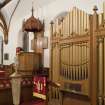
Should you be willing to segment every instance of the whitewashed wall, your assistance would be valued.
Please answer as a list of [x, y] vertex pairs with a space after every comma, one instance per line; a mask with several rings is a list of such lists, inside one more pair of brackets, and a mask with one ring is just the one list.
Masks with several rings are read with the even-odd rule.
[[[46, 5], [44, 4], [45, 5], [39, 8], [40, 9], [34, 9], [36, 10], [35, 13], [35, 17], [37, 14], [39, 18], [44, 19], [45, 19], [45, 36], [51, 37], [50, 36], [50, 21], [54, 19], [56, 16], [62, 12], [70, 10], [71, 8], [75, 6], [80, 8], [81, 9], [82, 9], [89, 13], [93, 13], [93, 11], [92, 10], [94, 5], [97, 5], [99, 9], [99, 12], [103, 11], [102, 10], [102, 2], [105, 0], [54, 0], [54, 1]], [[23, 19], [26, 18], [30, 17], [31, 13], [30, 10], [32, 5], [31, 4], [30, 2], [29, 6], [27, 3], [28, 3], [27, 0], [23, 0], [26, 2], [22, 2], [17, 9], [11, 22], [11, 25], [9, 33], [9, 41], [8, 45], [5, 45], [4, 48], [4, 53], [9, 53], [9, 60], [7, 61], [4, 60], [4, 64], [10, 64], [14, 62], [14, 59], [16, 51], [17, 41], [18, 43], [17, 39], [20, 28], [21, 28]], [[45, 67], [49, 67], [49, 49], [47, 49], [46, 51], [45, 49], [44, 56], [44, 65]], [[3, 10], [4, 14], [9, 14], [4, 10]], [[26, 4], [27, 4], [26, 6], [25, 4]], [[36, 7], [38, 8], [38, 6]], [[23, 7], [24, 6], [24, 9]], [[49, 47], [50, 49], [50, 46]]]

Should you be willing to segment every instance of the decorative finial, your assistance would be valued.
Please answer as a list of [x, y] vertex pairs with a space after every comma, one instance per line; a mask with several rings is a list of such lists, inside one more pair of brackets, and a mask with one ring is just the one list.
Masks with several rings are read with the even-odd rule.
[[93, 10], [95, 13], [98, 9], [96, 5], [95, 5], [93, 9]]
[[52, 22], [51, 20], [50, 24], [54, 24], [53, 20]]
[[34, 1], [32, 1], [32, 16], [34, 16], [34, 5], [33, 7]]
[[24, 31], [25, 19], [24, 19], [22, 23], [22, 31]]

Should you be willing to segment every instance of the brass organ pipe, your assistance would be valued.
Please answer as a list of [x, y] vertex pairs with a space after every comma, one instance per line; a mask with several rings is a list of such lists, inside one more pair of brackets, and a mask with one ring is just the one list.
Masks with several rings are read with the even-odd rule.
[[66, 35], [66, 15], [64, 18], [64, 38]]
[[79, 35], [79, 12], [77, 8], [77, 32]]
[[70, 24], [69, 26], [69, 12], [68, 15], [67, 19], [68, 21], [67, 22], [68, 26], [67, 30], [68, 29], [67, 33], [69, 37], [70, 34], [69, 29]]
[[84, 48], [85, 50], [84, 54], [85, 52], [84, 57], [84, 64], [85, 62], [84, 67], [84, 81], [86, 78], [86, 64], [87, 66], [86, 60], [87, 56], [86, 51], [87, 53], [86, 43], [83, 44], [85, 44]]
[[58, 33], [58, 18], [56, 21], [56, 33]]
[[85, 63], [86, 61], [85, 68], [85, 79], [86, 81], [87, 73], [87, 43], [85, 43]]
[[89, 78], [88, 77], [88, 54], [87, 56], [88, 50], [88, 46], [87, 48], [88, 44], [87, 42], [86, 45], [86, 63], [87, 61], [85, 71], [85, 76], [86, 78], [85, 79]]
[[67, 38], [67, 25], [68, 27], [67, 22], [67, 14], [65, 17], [65, 35]]
[[103, 38], [101, 38], [97, 41], [99, 41], [99, 55], [98, 56], [99, 60], [98, 58], [99, 63], [98, 67], [99, 75], [99, 81], [98, 85], [99, 91], [99, 104], [102, 105], [103, 91], [103, 83], [104, 85], [103, 80], [103, 72], [104, 68], [103, 61], [103, 56], [104, 52], [103, 54], [104, 50], [103, 50], [104, 48], [103, 44], [104, 46], [103, 42], [104, 42]]
[[63, 75], [61, 74], [63, 74], [63, 70], [62, 61], [62, 54], [61, 45], [60, 48], [60, 63], [61, 75], [61, 79]]
[[80, 9], [80, 35], [82, 32], [82, 11]]
[[68, 15], [67, 13], [66, 20], [66, 36], [68, 36]]
[[65, 18], [64, 16], [63, 24], [64, 32], [63, 36], [65, 37]]
[[63, 59], [64, 53], [62, 48], [61, 53], [62, 57], [61, 55], [62, 61], [61, 63], [62, 67], [62, 76], [64, 79], [64, 68]]
[[84, 50], [85, 50], [83, 45], [85, 44], [83, 43], [81, 43], [81, 78], [83, 81], [84, 77], [84, 65], [82, 60], [84, 59]]
[[75, 54], [74, 56], [75, 52], [75, 45], [74, 43], [73, 50], [73, 80], [75, 80], [75, 65], [74, 67], [75, 63]]
[[[85, 73], [86, 73], [85, 69], [86, 71], [86, 65], [84, 61], [83, 64], [84, 62], [83, 67], [83, 79], [84, 81], [86, 77]], [[84, 47], [84, 53], [83, 51], [84, 57], [83, 55], [83, 60], [85, 60], [86, 56], [86, 48], [85, 44], [87, 43], [82, 43], [84, 44], [83, 49]]]
[[85, 21], [84, 17], [85, 19], [85, 14], [83, 10], [83, 33], [85, 30], [85, 25], [84, 22], [85, 24], [84, 19]]
[[105, 105], [105, 37], [104, 39], [104, 105]]
[[57, 20], [56, 18], [56, 33], [58, 33], [58, 29]]
[[102, 17], [101, 21], [102, 19], [101, 24], [105, 23], [104, 22], [104, 15], [105, 14], [101, 13], [101, 19]]
[[63, 17], [61, 20], [61, 36], [63, 36]]
[[81, 81], [81, 54], [82, 56], [81, 51], [81, 47], [79, 42], [79, 78]]
[[[75, 43], [74, 50], [74, 65], [76, 65], [76, 45]], [[76, 80], [76, 66], [74, 66], [74, 80]]]
[[99, 25], [101, 25], [102, 21], [102, 14], [99, 14]]
[[74, 9], [74, 19], [75, 17], [74, 22], [75, 26], [73, 27], [75, 27], [74, 32], [77, 33], [77, 25], [76, 16], [77, 18], [76, 13], [76, 6]]
[[86, 15], [86, 27], [85, 25], [87, 31], [88, 28], [87, 27], [87, 13]]
[[64, 65], [64, 80], [65, 78], [65, 63]]
[[64, 17], [62, 20], [62, 36], [64, 36]]
[[69, 45], [69, 80], [71, 80], [71, 70], [70, 65], [71, 65], [70, 61], [71, 57], [70, 56], [71, 52], [70, 54], [70, 49], [71, 45]]
[[60, 47], [60, 65], [61, 75], [61, 79], [63, 75], [63, 71], [62, 60], [62, 51]]
[[[73, 20], [73, 9], [71, 13], [72, 13], [72, 34], [73, 34], [74, 29]], [[74, 35], [72, 35], [72, 36], [73, 36]]]
[[73, 44], [72, 42], [71, 51], [71, 55], [70, 53], [71, 59], [71, 80], [73, 80], [73, 65], [72, 67], [73, 63], [72, 65], [73, 55], [72, 57], [73, 53], [72, 55], [73, 51]]
[[67, 35], [67, 26], [66, 22], [67, 20], [67, 16], [65, 16], [65, 38]]
[[69, 12], [69, 36], [71, 36], [71, 12]]
[[86, 17], [86, 13], [84, 11], [84, 33], [86, 30], [86, 21], [87, 23]]
[[63, 66], [62, 74], [63, 80], [64, 78], [64, 64], [61, 65]]
[[67, 75], [66, 72], [67, 74], [66, 69], [67, 65], [65, 63], [65, 80]]
[[80, 70], [80, 80], [82, 80], [82, 55], [83, 57], [82, 52], [82, 43], [80, 43], [80, 64], [79, 62]]
[[89, 25], [89, 17], [87, 13], [86, 16], [86, 29], [90, 28], [88, 27]]
[[[83, 63], [85, 63], [84, 66], [84, 81], [86, 78], [86, 62]], [[85, 52], [84, 57], [85, 59], [83, 60], [86, 60], [86, 43], [84, 43], [84, 51], [85, 49], [84, 54]]]
[[[77, 66], [76, 66], [76, 80], [79, 80], [79, 66], [78, 66], [78, 53], [80, 52], [78, 51], [78, 44], [76, 45], [76, 56], [75, 57], [76, 57], [76, 64], [77, 64]], [[78, 52], [78, 53], [77, 52]]]
[[[75, 64], [78, 65], [76, 58], [77, 58], [77, 46], [75, 46]], [[78, 80], [78, 68], [77, 67], [79, 66], [75, 66], [76, 76], [76, 80]]]
[[73, 42], [72, 45], [72, 81], [74, 78], [73, 67]]
[[73, 28], [72, 23], [73, 25], [72, 20], [73, 22], [72, 17], [72, 10], [70, 13], [70, 29], [71, 35], [70, 36], [72, 37]]
[[[66, 58], [66, 52], [64, 47], [64, 56], [63, 60], [64, 58], [64, 62], [65, 64]], [[64, 64], [64, 79], [66, 76], [66, 65]]]
[[[68, 61], [67, 63], [68, 57], [67, 58], [68, 54], [67, 47], [65, 50], [66, 59], [64, 60], [66, 61], [65, 64], [66, 62], [65, 67], [65, 77], [67, 80], [67, 65]], [[67, 35], [67, 34], [66, 33], [66, 35]]]
[[81, 50], [80, 52], [81, 52], [80, 60], [81, 58], [80, 63], [80, 64], [81, 70], [80, 68], [81, 76], [81, 81], [84, 77], [83, 74], [83, 70], [82, 59], [84, 56], [83, 51], [83, 47], [82, 43], [80, 44], [81, 48], [80, 46]]
[[70, 43], [69, 46], [69, 69], [68, 67], [69, 73], [68, 78], [70, 81]]
[[69, 17], [68, 19], [69, 15], [68, 13], [67, 15], [67, 19], [66, 23], [67, 27], [67, 32], [66, 33], [68, 37], [69, 35]]
[[[75, 32], [75, 6], [73, 9], [73, 33], [76, 33]], [[74, 34], [74, 35], [75, 35], [76, 34]]]
[[76, 34], [78, 34], [78, 21], [77, 23], [78, 16], [77, 18], [78, 13], [78, 9], [76, 7]]
[[[56, 27], [57, 29], [56, 24], [56, 19], [55, 21], [55, 34], [57, 31]], [[56, 34], [55, 35], [56, 37]]]
[[86, 26], [85, 31], [86, 31], [91, 27], [88, 27], [89, 25], [88, 26], [89, 22], [89, 18], [87, 17], [89, 17], [87, 13], [86, 14]]
[[[82, 78], [84, 81], [85, 77], [85, 63], [84, 65], [82, 61], [83, 66], [82, 64]], [[84, 42], [82, 48], [83, 46], [83, 60], [85, 57], [85, 51]]]
[[67, 47], [67, 61], [66, 72], [66, 77], [68, 80], [68, 68], [69, 62], [68, 64], [69, 57], [68, 59], [69, 55], [69, 50], [68, 52], [69, 47]]
[[66, 70], [66, 79], [68, 79], [68, 55], [69, 57], [68, 52], [68, 46], [67, 48], [67, 52], [66, 50], [67, 59], [66, 57], [67, 61]]
[[[78, 44], [78, 62], [80, 65], [80, 46], [79, 45], [81, 44]], [[81, 69], [79, 64], [78, 66], [79, 78], [80, 81], [81, 76], [80, 72], [81, 74], [80, 69]]]
[[54, 29], [54, 25], [53, 27], [54, 24], [52, 20], [51, 25], [51, 30], [50, 28], [51, 32], [51, 38], [53, 38], [54, 32], [53, 33]]
[[81, 11], [81, 23], [82, 21], [81, 26], [81, 34], [83, 34], [83, 33], [84, 29], [83, 31], [84, 27], [84, 20], [83, 11]]
[[63, 80], [64, 78], [64, 73], [65, 67], [63, 61], [64, 63], [64, 48], [62, 48], [62, 58], [63, 70]]
[[55, 29], [55, 23], [53, 23], [53, 35], [54, 37]]
[[73, 81], [75, 77], [74, 74], [74, 44], [73, 42], [73, 47], [72, 54], [73, 58], [72, 56], [72, 67], [73, 77]]
[[81, 11], [79, 9], [79, 36], [81, 33]]
[[104, 19], [105, 21], [105, 1], [103, 4], [103, 9]]
[[67, 59], [66, 57], [67, 62], [66, 67], [66, 80], [68, 76], [68, 47], [67, 47], [66, 51]]
[[69, 22], [68, 20], [69, 27], [68, 30], [68, 36], [70, 36], [70, 11], [68, 14], [68, 18]]
[[[78, 65], [79, 57], [79, 47], [77, 43], [77, 52], [78, 50], [77, 57], [77, 63]], [[79, 64], [77, 67], [77, 71], [78, 75], [77, 73], [78, 77], [77, 75], [78, 79], [76, 80], [79, 80]]]

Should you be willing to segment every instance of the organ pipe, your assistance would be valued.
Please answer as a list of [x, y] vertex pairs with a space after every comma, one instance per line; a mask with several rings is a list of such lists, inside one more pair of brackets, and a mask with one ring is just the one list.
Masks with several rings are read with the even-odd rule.
[[98, 46], [98, 52], [99, 50], [98, 55], [98, 66], [99, 74], [98, 72], [99, 76], [98, 86], [99, 92], [98, 90], [99, 100], [99, 105], [102, 105], [103, 89], [103, 84], [104, 84], [103, 80], [104, 76], [103, 78], [104, 70], [104, 59], [103, 58], [104, 52], [103, 48], [104, 50], [104, 43], [102, 42], [104, 42], [103, 38], [99, 38], [98, 43], [99, 41]]

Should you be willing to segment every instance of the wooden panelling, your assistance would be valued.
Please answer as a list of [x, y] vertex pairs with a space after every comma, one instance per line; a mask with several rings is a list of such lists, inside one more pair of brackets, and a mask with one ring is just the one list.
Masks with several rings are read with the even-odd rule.
[[[6, 78], [5, 76], [4, 78], [0, 78], [0, 86], [4, 85], [2, 86], [4, 87], [0, 87], [0, 105], [13, 105], [13, 102], [12, 91], [11, 84], [8, 88], [6, 84], [9, 84], [10, 82], [10, 78], [8, 77]], [[29, 102], [30, 101], [31, 102], [33, 98], [32, 94], [33, 90], [32, 77], [26, 76], [24, 77], [22, 77], [23, 82], [22, 80], [21, 91], [21, 98], [20, 96], [21, 100], [21, 103], [25, 102]], [[30, 81], [30, 85], [29, 83]]]
[[31, 72], [32, 74], [32, 71], [37, 70], [38, 70], [41, 64], [40, 59], [41, 61], [40, 54], [33, 53], [29, 52], [30, 53], [26, 52], [23, 52], [18, 55], [19, 63], [19, 68], [18, 68], [20, 72], [29, 72], [27, 73]]

